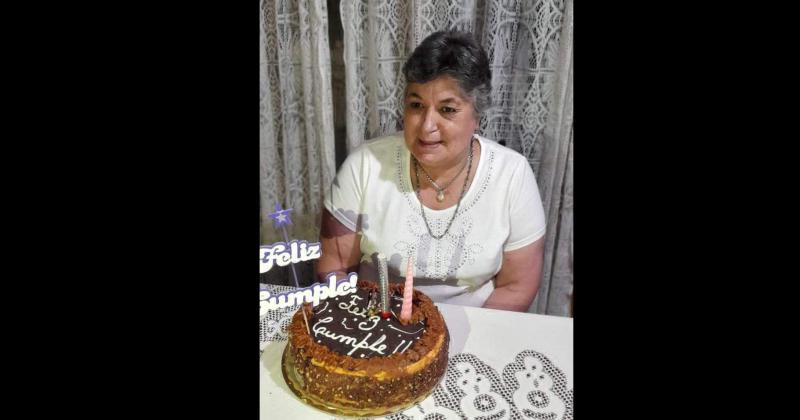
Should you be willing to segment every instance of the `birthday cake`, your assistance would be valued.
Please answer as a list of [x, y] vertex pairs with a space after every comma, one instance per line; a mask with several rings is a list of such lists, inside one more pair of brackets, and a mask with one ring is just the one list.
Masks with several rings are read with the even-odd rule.
[[[400, 317], [404, 284], [388, 284], [388, 305], [392, 315], [385, 318], [378, 315], [379, 287], [374, 282], [358, 281], [355, 292], [325, 300], [315, 307], [307, 303], [294, 315], [288, 329], [288, 342], [283, 361], [284, 374], [292, 390], [307, 402], [320, 408], [346, 415], [377, 416], [400, 410], [422, 400], [436, 387], [446, 370], [448, 359], [449, 335], [444, 319], [430, 298], [417, 290], [413, 291], [411, 317]], [[307, 327], [302, 310], [308, 322]]]

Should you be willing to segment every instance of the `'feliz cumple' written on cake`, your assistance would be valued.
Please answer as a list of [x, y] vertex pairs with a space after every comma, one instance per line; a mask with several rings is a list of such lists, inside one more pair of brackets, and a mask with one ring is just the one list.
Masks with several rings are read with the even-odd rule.
[[[339, 334], [329, 329], [326, 324], [334, 323], [334, 317], [329, 316], [319, 319], [313, 326], [312, 330], [315, 338], [322, 336], [341, 343], [350, 346], [350, 351], [346, 354], [349, 356], [359, 349], [371, 350], [381, 355], [386, 355], [387, 344], [381, 344], [387, 339], [386, 334], [375, 335], [374, 341], [368, 341], [374, 334], [370, 332], [360, 340], [356, 337], [348, 335], [343, 333]], [[363, 299], [356, 295], [352, 295], [350, 302], [343, 302], [339, 303], [338, 307], [354, 315], [364, 318], [366, 320], [356, 324], [359, 331], [372, 331], [380, 323], [382, 318], [376, 315], [372, 316], [368, 316], [368, 308], [359, 308], [359, 301]], [[391, 353], [404, 352], [414, 342], [410, 339], [408, 340], [402, 340]], [[405, 334], [415, 334], [420, 331], [410, 332], [399, 330], [389, 325], [387, 327]], [[348, 327], [345, 323], [345, 319], [342, 319], [342, 323], [345, 328], [353, 331], [356, 327]]]

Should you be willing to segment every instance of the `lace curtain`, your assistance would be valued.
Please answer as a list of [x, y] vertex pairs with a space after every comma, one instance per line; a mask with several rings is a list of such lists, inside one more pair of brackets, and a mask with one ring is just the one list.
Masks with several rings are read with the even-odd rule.
[[260, 0], [260, 192], [262, 231], [262, 243], [275, 242], [279, 237], [267, 215], [279, 204], [284, 208], [292, 208], [292, 237], [312, 240], [317, 237], [324, 188], [332, 181], [335, 171], [331, 84], [331, 66], [328, 33], [328, 16], [326, 0]]
[[542, 285], [530, 312], [569, 316], [569, 298], [572, 288], [572, 0], [392, 0], [382, 1], [360, 0], [342, 0], [340, 6], [344, 37], [346, 100], [347, 150], [352, 150], [368, 139], [402, 129], [402, 96], [405, 86], [401, 69], [406, 58], [428, 34], [441, 29], [455, 29], [474, 32], [489, 55], [492, 71], [492, 98], [494, 106], [481, 118], [481, 134], [518, 151], [527, 157], [537, 177], [548, 221]]

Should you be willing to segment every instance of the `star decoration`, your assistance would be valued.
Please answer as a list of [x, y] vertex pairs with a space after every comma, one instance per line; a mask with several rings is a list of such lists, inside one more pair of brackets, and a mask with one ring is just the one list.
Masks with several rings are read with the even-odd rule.
[[268, 215], [272, 220], [273, 218], [274, 228], [278, 228], [285, 225], [291, 225], [290, 213], [293, 209], [289, 209], [283, 210], [279, 202], [275, 208], [275, 212]]

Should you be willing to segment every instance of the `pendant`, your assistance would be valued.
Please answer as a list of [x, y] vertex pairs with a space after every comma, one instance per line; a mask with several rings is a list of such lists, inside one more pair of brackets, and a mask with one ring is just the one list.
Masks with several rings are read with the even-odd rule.
[[439, 191], [436, 198], [438, 202], [443, 202], [445, 197], [443, 189], [442, 191]]

